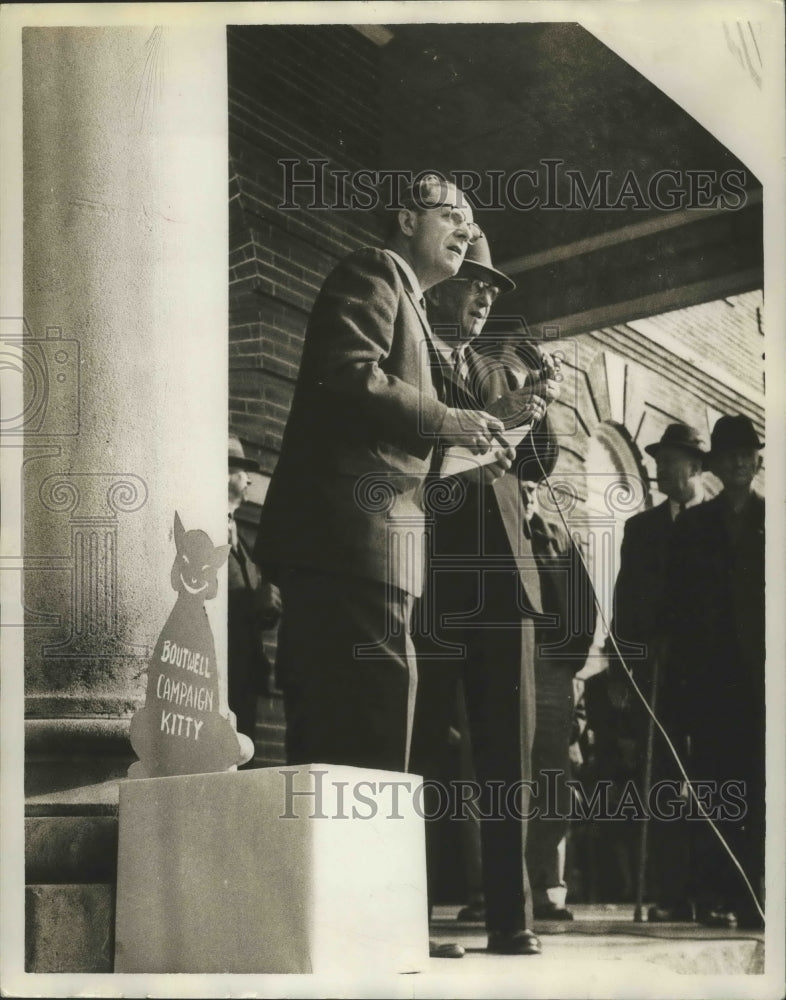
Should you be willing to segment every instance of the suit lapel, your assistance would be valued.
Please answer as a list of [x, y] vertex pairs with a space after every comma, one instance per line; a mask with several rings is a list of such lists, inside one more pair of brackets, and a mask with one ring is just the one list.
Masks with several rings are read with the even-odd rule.
[[406, 276], [402, 271], [397, 261], [392, 257], [397, 268], [405, 293], [420, 321], [428, 353], [433, 380], [439, 399], [444, 402], [447, 397], [447, 385], [451, 374], [448, 367], [444, 362], [432, 339], [432, 333], [425, 310], [410, 286]]
[[[417, 298], [414, 292], [409, 286], [406, 276], [402, 275], [403, 283], [405, 291], [411, 303], [412, 303], [419, 318], [425, 334], [431, 342], [431, 332], [426, 313], [421, 303]], [[399, 273], [401, 274], [400, 268]]]

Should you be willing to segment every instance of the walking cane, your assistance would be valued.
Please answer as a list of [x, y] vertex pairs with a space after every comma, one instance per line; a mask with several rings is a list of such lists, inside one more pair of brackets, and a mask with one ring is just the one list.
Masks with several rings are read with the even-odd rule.
[[[656, 708], [659, 676], [659, 661], [660, 657], [656, 655], [653, 661], [649, 707], [646, 746], [646, 751], [642, 790], [644, 802], [648, 802], [651, 785], [654, 737], [654, 720]], [[648, 841], [649, 814], [642, 823], [640, 831], [635, 906], [633, 918], [635, 922], [643, 922], [643, 901], [646, 873]]]

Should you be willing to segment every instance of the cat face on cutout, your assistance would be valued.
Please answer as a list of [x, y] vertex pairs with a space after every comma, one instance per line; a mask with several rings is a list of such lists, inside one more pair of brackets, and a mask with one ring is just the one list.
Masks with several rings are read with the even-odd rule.
[[217, 593], [217, 572], [227, 558], [230, 549], [229, 545], [214, 547], [208, 535], [200, 530], [190, 530], [186, 532], [178, 515], [175, 511], [174, 534], [177, 553], [171, 571], [171, 585], [177, 592], [205, 600], [213, 599]]

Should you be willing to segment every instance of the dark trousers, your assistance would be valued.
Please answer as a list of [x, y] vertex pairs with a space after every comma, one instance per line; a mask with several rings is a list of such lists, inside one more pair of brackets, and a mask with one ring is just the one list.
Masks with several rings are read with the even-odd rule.
[[[531, 751], [535, 725], [534, 623], [522, 615], [517, 570], [452, 573], [435, 594], [430, 627], [417, 637], [420, 676], [413, 741], [412, 770], [431, 779], [439, 774], [449, 727], [455, 723], [455, 684], [463, 683], [475, 775], [481, 793], [477, 803], [480, 821], [486, 920], [489, 931], [516, 931], [532, 926], [532, 903], [525, 857], [529, 787], [522, 783], [531, 781]], [[435, 847], [431, 824], [427, 822], [427, 857], [433, 870]]]
[[414, 648], [409, 629], [414, 598], [403, 591], [373, 580], [292, 568], [283, 574], [280, 583], [283, 608], [277, 658], [277, 680], [284, 693], [287, 763], [329, 763], [396, 771], [407, 770], [412, 727], [417, 676]]
[[[683, 778], [661, 733], [655, 729], [653, 741], [652, 781], [651, 788], [660, 785], [663, 789], [653, 801], [648, 831], [649, 857], [649, 895], [661, 906], [667, 908], [679, 907], [694, 895], [691, 885], [691, 825], [678, 810], [685, 807], [685, 801], [677, 799], [678, 791], [683, 785]], [[667, 714], [661, 714], [660, 719], [682, 760], [686, 760], [685, 739], [680, 737]], [[641, 712], [642, 732], [646, 733], [647, 721]]]
[[[712, 709], [703, 725], [697, 719], [692, 735], [692, 750], [688, 771], [692, 781], [712, 781], [716, 788], [724, 788], [725, 809], [716, 818], [718, 828], [742, 867], [761, 905], [763, 901], [765, 830], [765, 778], [764, 697], [756, 698], [750, 690], [739, 688], [735, 691], [713, 692]], [[690, 822], [694, 893], [700, 905], [726, 905], [737, 911], [739, 916], [746, 919], [754, 915], [754, 905], [745, 881], [707, 823], [701, 819]], [[718, 803], [722, 797], [716, 794], [713, 802]]]
[[258, 688], [254, 682], [254, 678], [248, 676], [247, 665], [243, 662], [238, 663], [239, 657], [233, 657], [230, 638], [230, 647], [228, 661], [228, 703], [231, 710], [235, 713], [237, 730], [247, 736], [254, 742], [256, 735], [256, 727]]
[[565, 783], [570, 776], [569, 747], [573, 723], [574, 701], [573, 679], [575, 664], [565, 665], [538, 658], [535, 667], [536, 691], [536, 728], [532, 754], [532, 766], [536, 787], [532, 800], [533, 812], [537, 807], [537, 813], [530, 822], [527, 847], [527, 863], [536, 903], [547, 903], [546, 889], [562, 886], [564, 875], [560, 844], [567, 833], [571, 798], [570, 788]]

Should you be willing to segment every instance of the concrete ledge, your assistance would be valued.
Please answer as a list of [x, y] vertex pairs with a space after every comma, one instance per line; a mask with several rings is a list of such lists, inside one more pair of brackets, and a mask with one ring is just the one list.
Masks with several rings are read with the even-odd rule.
[[38, 885], [27, 887], [25, 898], [25, 971], [34, 973], [111, 972], [114, 941], [114, 888], [107, 885]]
[[[110, 768], [107, 763], [85, 761], [77, 759], [59, 764], [40, 764], [30, 762], [25, 775], [26, 794], [25, 803], [25, 816], [31, 817], [72, 816], [117, 816], [120, 782], [127, 779], [127, 770], [131, 761], [119, 763]], [[77, 774], [81, 775], [81, 781], [77, 781]]]
[[55, 693], [32, 693], [25, 696], [24, 703], [25, 719], [73, 719], [80, 718], [129, 719], [144, 702], [144, 694], [139, 697], [107, 696], [93, 692], [84, 692], [78, 695], [66, 692]]
[[136, 758], [129, 742], [129, 719], [81, 718], [60, 719], [26, 719], [25, 724], [25, 812], [27, 816], [80, 815], [116, 815], [118, 799], [117, 783], [126, 777], [128, 769]]
[[67, 755], [85, 756], [102, 755], [134, 756], [129, 741], [130, 718], [120, 719], [84, 717], [80, 718], [29, 718], [25, 720], [25, 754], [62, 756]]

